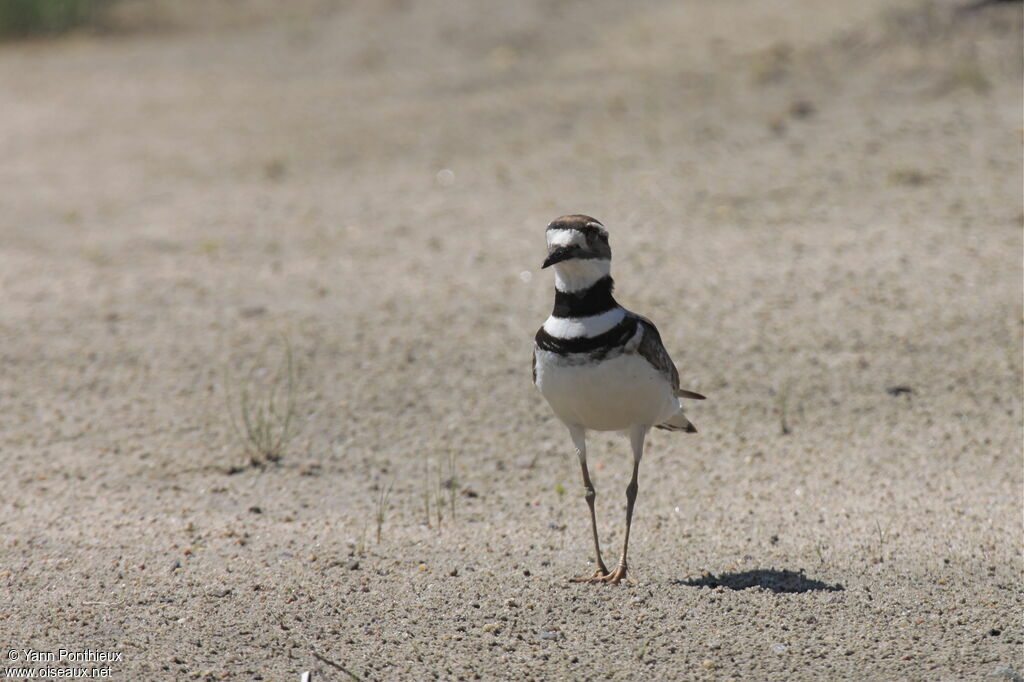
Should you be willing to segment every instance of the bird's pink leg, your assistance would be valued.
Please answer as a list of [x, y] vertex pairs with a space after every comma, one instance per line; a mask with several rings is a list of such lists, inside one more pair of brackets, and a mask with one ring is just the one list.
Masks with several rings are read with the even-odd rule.
[[639, 466], [642, 456], [645, 437], [647, 432], [647, 428], [634, 427], [631, 434], [631, 440], [634, 456], [634, 465], [631, 480], [626, 490], [627, 503], [626, 514], [626, 526], [622, 553], [619, 564], [615, 570], [603, 577], [599, 581], [614, 585], [618, 585], [627, 575], [627, 556], [632, 516], [638, 489], [638, 474]]
[[586, 458], [585, 431], [577, 427], [570, 427], [570, 433], [576, 446], [581, 468], [583, 483], [585, 491], [585, 498], [589, 508], [596, 563], [597, 568], [593, 576], [573, 578], [570, 582], [596, 582], [605, 578], [609, 573], [602, 559], [596, 522], [595, 502], [596, 494], [594, 487], [590, 478]]

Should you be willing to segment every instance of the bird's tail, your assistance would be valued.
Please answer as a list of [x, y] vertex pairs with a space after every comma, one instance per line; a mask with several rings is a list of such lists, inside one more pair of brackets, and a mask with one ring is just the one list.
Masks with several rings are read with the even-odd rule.
[[681, 410], [663, 423], [656, 425], [656, 428], [672, 431], [681, 431], [689, 433], [696, 433], [697, 429], [686, 417]]

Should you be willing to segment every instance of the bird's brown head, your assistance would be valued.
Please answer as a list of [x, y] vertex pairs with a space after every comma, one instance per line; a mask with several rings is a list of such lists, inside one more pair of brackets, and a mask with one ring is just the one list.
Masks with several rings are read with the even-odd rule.
[[559, 217], [547, 226], [546, 233], [548, 248], [548, 255], [542, 266], [544, 268], [561, 263], [591, 260], [608, 262], [612, 258], [607, 231], [602, 223], [592, 217], [580, 214]]

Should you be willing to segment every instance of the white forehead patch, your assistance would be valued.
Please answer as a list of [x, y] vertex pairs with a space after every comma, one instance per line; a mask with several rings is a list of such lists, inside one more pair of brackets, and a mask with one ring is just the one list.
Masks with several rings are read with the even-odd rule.
[[584, 235], [577, 230], [567, 229], [555, 229], [553, 230], [548, 230], [546, 234], [548, 246], [568, 246], [574, 244], [584, 245], [586, 241]]

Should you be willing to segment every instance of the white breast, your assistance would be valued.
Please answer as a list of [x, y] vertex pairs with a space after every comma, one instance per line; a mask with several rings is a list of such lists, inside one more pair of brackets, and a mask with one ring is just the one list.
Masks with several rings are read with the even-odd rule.
[[537, 385], [557, 416], [564, 422], [602, 431], [624, 430], [638, 424], [650, 426], [660, 423], [679, 411], [679, 404], [668, 381], [642, 357], [634, 353], [621, 353], [598, 362], [586, 362], [581, 359], [568, 359], [553, 352], [537, 350]]

